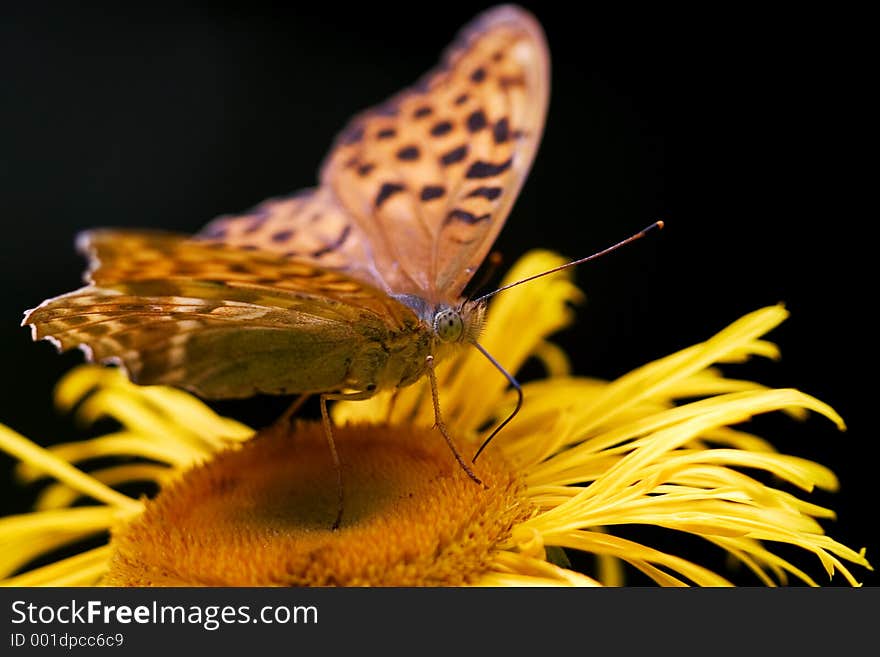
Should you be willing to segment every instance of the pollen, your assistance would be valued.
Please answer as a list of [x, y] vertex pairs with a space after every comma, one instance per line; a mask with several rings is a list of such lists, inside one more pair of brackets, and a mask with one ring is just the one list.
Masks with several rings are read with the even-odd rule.
[[292, 431], [270, 428], [238, 448], [230, 449], [189, 470], [152, 500], [146, 501], [144, 513], [112, 533], [113, 558], [103, 584], [118, 586], [381, 586], [460, 585], [474, 582], [486, 571], [500, 545], [510, 538], [513, 526], [532, 515], [523, 482], [499, 452], [484, 454], [474, 468], [487, 487], [476, 485], [455, 462], [446, 444], [433, 429], [374, 425], [345, 425], [334, 432], [342, 463], [345, 496], [342, 524], [336, 531], [331, 528], [337, 511], [336, 478], [321, 423], [299, 422]]

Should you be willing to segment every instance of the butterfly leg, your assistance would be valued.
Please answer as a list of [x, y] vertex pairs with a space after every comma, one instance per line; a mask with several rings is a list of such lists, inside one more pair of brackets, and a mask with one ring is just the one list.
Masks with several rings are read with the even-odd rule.
[[320, 395], [320, 407], [324, 429], [337, 477], [337, 487], [338, 501], [337, 516], [331, 528], [335, 530], [340, 527], [344, 506], [344, 492], [341, 465], [333, 436], [332, 426], [327, 407], [327, 401], [345, 400], [352, 401], [368, 399], [376, 394], [372, 391], [351, 393], [325, 393]]
[[427, 368], [426, 369], [430, 383], [435, 417], [435, 425], [443, 436], [451, 450], [456, 460], [465, 473], [476, 483], [486, 488], [485, 484], [477, 477], [463, 459], [456, 447], [442, 419], [439, 402], [438, 386], [434, 369], [434, 356], [428, 355], [426, 361]]
[[256, 434], [255, 438], [262, 439], [272, 436], [277, 436], [280, 438], [286, 438], [290, 436], [292, 429], [291, 419], [301, 408], [311, 395], [309, 394], [302, 394], [297, 397], [277, 419], [272, 424]]
[[298, 396], [293, 402], [281, 415], [276, 421], [279, 425], [284, 424], [289, 424], [292, 417], [297, 414], [302, 407], [306, 402], [306, 400], [312, 395], [306, 394]]
[[385, 418], [385, 423], [390, 423], [394, 413], [394, 409], [397, 401], [399, 390], [397, 387], [392, 392], [387, 406]]

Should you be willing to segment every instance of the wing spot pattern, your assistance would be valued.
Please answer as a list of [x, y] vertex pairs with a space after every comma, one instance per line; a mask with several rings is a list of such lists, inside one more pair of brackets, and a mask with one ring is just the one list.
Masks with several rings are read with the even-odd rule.
[[503, 188], [498, 186], [489, 187], [487, 186], [482, 186], [476, 188], [467, 194], [467, 198], [481, 197], [491, 201], [495, 200], [503, 193]]
[[276, 232], [272, 234], [271, 238], [273, 242], [280, 243], [288, 241], [292, 238], [294, 234], [293, 230], [288, 229]]
[[448, 166], [460, 162], [467, 156], [468, 150], [468, 146], [465, 144], [451, 150], [442, 156], [440, 159], [442, 166]]
[[382, 186], [379, 191], [374, 202], [376, 209], [380, 208], [384, 202], [388, 200], [392, 196], [397, 193], [404, 190], [404, 186], [396, 183], [390, 183], [386, 182]]
[[448, 121], [441, 121], [433, 126], [430, 131], [431, 135], [435, 137], [439, 137], [447, 134], [452, 131], [453, 127], [452, 123]]
[[442, 197], [446, 192], [445, 187], [438, 185], [426, 185], [421, 191], [420, 197], [422, 201], [428, 201]]
[[456, 220], [461, 221], [469, 225], [473, 225], [490, 219], [491, 215], [488, 213], [477, 216], [470, 212], [460, 209], [453, 209], [447, 216], [445, 223], [450, 223]]
[[464, 176], [469, 179], [478, 179], [492, 177], [500, 174], [507, 170], [512, 165], [513, 159], [512, 157], [498, 164], [478, 160], [472, 164]]
[[472, 134], [479, 131], [486, 127], [487, 123], [486, 115], [483, 111], [478, 109], [470, 114], [467, 119], [467, 125], [468, 129]]
[[351, 232], [351, 225], [346, 225], [337, 239], [331, 243], [313, 252], [311, 257], [319, 258], [326, 254], [339, 249], [349, 236]]
[[397, 151], [396, 156], [399, 160], [404, 161], [413, 161], [418, 160], [420, 156], [420, 152], [418, 147], [414, 145], [409, 145]]
[[494, 141], [498, 144], [506, 142], [509, 138], [510, 133], [509, 126], [509, 122], [507, 117], [504, 117], [496, 122], [493, 128], [493, 135]]

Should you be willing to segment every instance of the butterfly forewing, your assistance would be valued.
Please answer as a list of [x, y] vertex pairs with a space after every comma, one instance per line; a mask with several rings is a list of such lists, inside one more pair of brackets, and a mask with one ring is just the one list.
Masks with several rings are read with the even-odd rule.
[[503, 7], [486, 14], [464, 29], [437, 67], [416, 84], [380, 106], [356, 116], [338, 138], [323, 167], [322, 183], [330, 187], [373, 244], [375, 262], [384, 276], [389, 271], [399, 280], [397, 292], [417, 294], [433, 302], [456, 299], [492, 245], [531, 166], [542, 132], [549, 90], [549, 59], [542, 31], [533, 19], [517, 9]]
[[512, 7], [502, 7], [483, 14], [463, 30], [435, 68], [414, 85], [380, 105], [356, 116], [337, 138], [322, 167], [321, 186], [283, 199], [269, 200], [243, 215], [218, 218], [199, 233], [202, 238], [244, 247], [257, 247], [324, 267], [337, 269], [394, 294], [416, 294], [432, 303], [455, 301], [485, 256], [503, 224], [532, 164], [543, 130], [549, 91], [549, 56], [541, 28], [528, 14]]

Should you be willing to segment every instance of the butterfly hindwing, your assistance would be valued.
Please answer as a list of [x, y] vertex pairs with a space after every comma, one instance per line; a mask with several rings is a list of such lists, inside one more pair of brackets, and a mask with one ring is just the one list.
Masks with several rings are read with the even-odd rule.
[[287, 197], [268, 199], [244, 214], [222, 216], [211, 222], [200, 231], [197, 237], [208, 242], [218, 242], [245, 249], [258, 249], [326, 269], [340, 271], [381, 289], [390, 290], [389, 284], [395, 281], [383, 278], [378, 274], [367, 236], [340, 205], [331, 191], [325, 187], [300, 191]]

